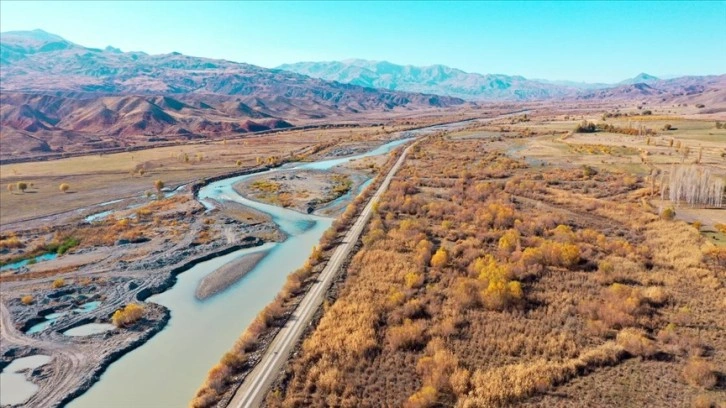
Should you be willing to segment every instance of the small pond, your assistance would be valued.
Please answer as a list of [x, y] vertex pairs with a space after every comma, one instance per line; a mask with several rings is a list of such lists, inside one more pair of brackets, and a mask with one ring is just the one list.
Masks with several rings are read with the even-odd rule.
[[112, 324], [104, 323], [90, 323], [84, 325], [78, 326], [65, 331], [63, 334], [67, 336], [85, 336], [102, 333], [112, 330], [116, 327]]
[[26, 332], [27, 334], [31, 334], [40, 332], [46, 329], [52, 325], [57, 319], [71, 312], [86, 313], [94, 310], [100, 305], [101, 301], [91, 301], [93, 302], [88, 302], [70, 311], [65, 311], [53, 313], [49, 314], [45, 316], [45, 321], [40, 322], [30, 327]]
[[28, 369], [34, 369], [46, 364], [51, 361], [51, 357], [46, 355], [35, 355], [26, 357], [15, 359], [6, 367], [0, 373], [0, 405], [4, 406], [11, 405], [22, 404], [35, 394], [39, 387], [35, 384], [27, 379], [25, 374], [19, 372]]
[[30, 259], [27, 259], [8, 264], [0, 267], [0, 271], [12, 270], [16, 270], [26, 266], [30, 264], [34, 264], [40, 262], [52, 260], [58, 257], [58, 253], [47, 253], [35, 257]]

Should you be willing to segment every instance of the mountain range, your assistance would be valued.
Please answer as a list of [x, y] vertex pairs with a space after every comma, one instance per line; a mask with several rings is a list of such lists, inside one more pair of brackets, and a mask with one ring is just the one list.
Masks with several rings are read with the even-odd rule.
[[423, 67], [362, 60], [295, 63], [270, 69], [243, 63], [183, 55], [177, 52], [155, 55], [139, 52], [125, 52], [111, 46], [102, 49], [85, 47], [41, 30], [0, 33], [0, 158], [20, 157], [40, 154], [124, 148], [161, 142], [226, 136], [313, 123], [327, 123], [342, 118], [346, 120], [393, 111], [406, 112], [454, 107], [493, 101], [568, 100], [610, 100], [674, 102], [726, 104], [726, 76], [683, 77], [664, 80], [645, 73], [616, 84], [591, 84], [537, 80], [516, 76], [469, 73], [442, 65]]
[[101, 49], [84, 47], [41, 30], [0, 33], [0, 124], [2, 128], [1, 155], [76, 151], [100, 148], [126, 147], [154, 141], [218, 136], [284, 127], [319, 119], [331, 119], [362, 113], [440, 108], [466, 103], [457, 98], [408, 92], [382, 90], [322, 80], [290, 72], [241, 63], [188, 56], [176, 52], [160, 55], [149, 55], [143, 52], [124, 52], [112, 47]]
[[399, 65], [384, 61], [372, 61], [357, 59], [325, 62], [302, 62], [282, 65], [277, 68], [331, 81], [398, 91], [420, 92], [451, 96], [476, 101], [504, 100], [517, 101], [558, 99], [626, 98], [660, 96], [674, 97], [687, 95], [712, 89], [723, 90], [726, 83], [726, 76], [684, 77], [664, 80], [648, 74], [643, 73], [615, 84], [592, 84], [561, 81], [534, 80], [518, 76], [470, 73], [442, 65], [425, 66]]

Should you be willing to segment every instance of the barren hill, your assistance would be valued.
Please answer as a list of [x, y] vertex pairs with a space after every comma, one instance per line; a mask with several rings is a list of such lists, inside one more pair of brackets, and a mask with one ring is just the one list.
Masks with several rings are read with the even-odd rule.
[[407, 92], [386, 91], [327, 81], [285, 71], [267, 69], [243, 63], [186, 56], [179, 53], [151, 55], [141, 52], [123, 52], [112, 47], [101, 50], [81, 46], [40, 30], [25, 32], [0, 33], [0, 116], [2, 128], [2, 155], [55, 151], [82, 150], [116, 146], [120, 147], [167, 139], [221, 136], [290, 126], [309, 120], [354, 115], [358, 113], [426, 109], [463, 104], [461, 99]]

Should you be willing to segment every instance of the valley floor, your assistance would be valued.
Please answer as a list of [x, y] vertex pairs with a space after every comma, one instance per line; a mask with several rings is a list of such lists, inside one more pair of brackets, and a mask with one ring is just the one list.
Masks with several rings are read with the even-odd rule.
[[[626, 117], [607, 118], [614, 131], [581, 133], [571, 131], [584, 120], [599, 122], [616, 107], [563, 108], [548, 106], [501, 106], [471, 116], [489, 117], [516, 110], [520, 113], [488, 122], [467, 122], [456, 131], [439, 130], [414, 147], [378, 203], [345, 273], [336, 281], [315, 321], [267, 395], [266, 406], [575, 406], [706, 406], [726, 403], [724, 315], [726, 311], [726, 209], [672, 203], [660, 191], [676, 167], [691, 167], [719, 178], [726, 178], [726, 129], [716, 129], [711, 119], [678, 116], [666, 110], [644, 118], [633, 108]], [[269, 215], [234, 201], [220, 200], [211, 213], [196, 197], [199, 187], [211, 180], [293, 162], [350, 157], [432, 122], [452, 122], [466, 118], [453, 113], [417, 118], [395, 117], [384, 126], [287, 132], [255, 138], [0, 166], [2, 183], [13, 186], [0, 192], [1, 323], [0, 367], [27, 355], [47, 354], [53, 361], [22, 374], [40, 387], [29, 405], [52, 406], [65, 402], [94, 383], [110, 363], [163, 329], [169, 318], [168, 308], [143, 300], [174, 285], [176, 274], [202, 260], [241, 248], [284, 242], [286, 235]], [[322, 269], [364, 201], [354, 198], [378, 173], [388, 173], [396, 155], [378, 155], [323, 171], [309, 169], [256, 175], [234, 186], [240, 194], [253, 200], [324, 216], [341, 216], [302, 268], [289, 276], [278, 302], [264, 309], [220, 363], [231, 364], [237, 373], [212, 368], [195, 404], [223, 406]], [[199, 299], [216, 296], [266, 258], [264, 247], [254, 256], [222, 268], [196, 292]], [[101, 333], [76, 337], [63, 334], [69, 329], [109, 323], [128, 304], [143, 305], [143, 315]], [[632, 134], [632, 122], [657, 131], [646, 135]], [[71, 184], [67, 193], [58, 190], [62, 182]]]

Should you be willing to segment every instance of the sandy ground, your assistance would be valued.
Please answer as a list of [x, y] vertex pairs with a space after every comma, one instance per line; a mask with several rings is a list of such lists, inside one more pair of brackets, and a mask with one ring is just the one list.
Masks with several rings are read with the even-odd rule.
[[269, 251], [264, 251], [256, 253], [250, 254], [230, 262], [206, 276], [200, 281], [195, 293], [196, 298], [200, 300], [204, 300], [224, 290], [244, 277], [250, 271], [267, 255]]

